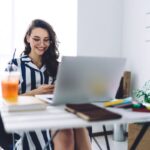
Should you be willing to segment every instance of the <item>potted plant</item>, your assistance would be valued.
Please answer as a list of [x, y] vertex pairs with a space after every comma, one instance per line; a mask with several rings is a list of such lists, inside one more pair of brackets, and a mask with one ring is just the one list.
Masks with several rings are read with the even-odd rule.
[[150, 107], [150, 80], [146, 82], [145, 82], [144, 86], [140, 89], [135, 90], [133, 94], [136, 101], [139, 101], [137, 102], [141, 103], [145, 105], [149, 105]]

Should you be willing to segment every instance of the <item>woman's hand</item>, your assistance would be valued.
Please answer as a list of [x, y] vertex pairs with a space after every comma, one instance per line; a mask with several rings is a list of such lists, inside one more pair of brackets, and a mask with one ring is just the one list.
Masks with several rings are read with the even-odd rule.
[[54, 85], [49, 85], [45, 84], [40, 86], [36, 89], [34, 90], [36, 90], [36, 94], [48, 94], [53, 93], [54, 89]]
[[33, 96], [39, 94], [49, 94], [53, 93], [54, 89], [54, 85], [44, 84], [40, 86], [36, 89], [30, 91], [23, 94], [21, 95], [29, 96]]

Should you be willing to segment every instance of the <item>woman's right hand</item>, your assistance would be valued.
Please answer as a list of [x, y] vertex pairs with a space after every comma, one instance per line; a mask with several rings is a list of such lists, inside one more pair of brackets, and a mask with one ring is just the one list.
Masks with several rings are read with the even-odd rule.
[[36, 94], [49, 94], [53, 93], [54, 89], [54, 85], [45, 84], [40, 86], [36, 89], [34, 90], [36, 90]]

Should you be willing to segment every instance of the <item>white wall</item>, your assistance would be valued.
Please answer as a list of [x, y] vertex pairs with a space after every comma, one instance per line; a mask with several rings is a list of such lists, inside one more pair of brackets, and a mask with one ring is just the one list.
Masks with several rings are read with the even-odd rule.
[[124, 24], [123, 31], [122, 56], [124, 56], [128, 58], [128, 62], [127, 67], [128, 68], [132, 71], [132, 89], [139, 88], [143, 86], [144, 82], [150, 79], [150, 42], [145, 42], [150, 39], [150, 27], [149, 29], [150, 23], [150, 0], [124, 0], [124, 15], [123, 26]]
[[102, 56], [120, 56], [121, 45], [122, 35], [122, 8], [123, 8], [122, 4], [122, 0], [78, 0], [78, 19], [77, 40], [77, 55], [89, 55], [93, 56], [97, 55]]
[[[78, 13], [77, 22], [78, 20], [77, 29], [77, 55], [99, 56], [108, 56], [120, 57], [121, 55], [122, 32], [123, 10], [123, 1], [121, 0], [78, 0]], [[102, 130], [101, 126], [96, 126], [93, 128], [93, 132], [96, 132]], [[112, 130], [112, 126], [107, 126], [107, 130]]]
[[126, 70], [132, 71], [132, 90], [143, 86], [144, 82], [150, 79], [150, 58], [149, 60], [150, 54], [150, 0], [78, 0], [78, 18], [77, 41], [77, 55], [106, 56], [119, 56], [127, 58], [127, 65]]

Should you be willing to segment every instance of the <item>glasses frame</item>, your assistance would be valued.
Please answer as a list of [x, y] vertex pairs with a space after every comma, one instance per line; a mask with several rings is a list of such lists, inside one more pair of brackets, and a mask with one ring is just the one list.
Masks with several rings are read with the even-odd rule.
[[48, 45], [48, 47], [51, 43], [51, 40], [46, 38], [47, 39], [43, 38], [45, 39], [41, 39], [40, 37], [31, 37], [31, 38], [36, 45], [40, 45], [41, 43], [41, 41], [44, 45]]

